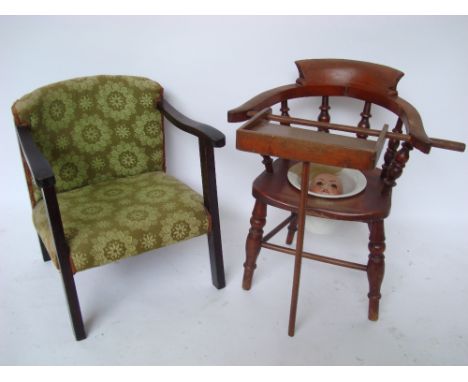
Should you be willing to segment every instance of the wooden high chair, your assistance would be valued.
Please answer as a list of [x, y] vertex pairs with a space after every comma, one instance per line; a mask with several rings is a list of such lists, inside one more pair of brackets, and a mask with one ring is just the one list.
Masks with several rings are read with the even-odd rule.
[[[295, 256], [295, 262], [288, 335], [294, 335], [302, 257], [349, 268], [366, 271], [369, 283], [369, 301], [368, 318], [374, 321], [378, 319], [380, 290], [384, 274], [384, 255], [385, 247], [384, 220], [390, 213], [392, 191], [408, 160], [410, 151], [415, 148], [426, 154], [434, 147], [464, 152], [466, 146], [462, 143], [431, 138], [426, 135], [419, 113], [413, 106], [398, 96], [397, 85], [404, 73], [389, 67], [365, 62], [334, 59], [310, 59], [296, 62], [299, 72], [299, 77], [295, 84], [286, 85], [263, 92], [237, 108], [228, 112], [228, 122], [249, 121], [237, 130], [237, 149], [262, 154], [265, 171], [254, 180], [252, 193], [255, 199], [250, 228], [246, 243], [246, 260], [244, 264], [243, 289], [250, 290], [256, 261], [261, 248], [267, 248]], [[368, 225], [370, 231], [368, 264], [360, 264], [310, 253], [303, 251], [305, 215], [339, 220], [363, 222]], [[308, 195], [310, 167], [319, 164], [360, 170], [368, 183], [360, 193], [349, 197], [332, 199]], [[358, 127], [330, 123], [330, 97], [350, 97], [364, 102]], [[292, 117], [289, 113], [288, 100], [310, 96], [321, 97], [320, 112], [316, 121]], [[396, 123], [390, 133], [386, 124], [381, 130], [371, 128], [370, 123], [372, 104], [379, 105], [396, 115]], [[267, 205], [290, 211], [290, 216], [265, 236], [262, 229], [266, 222]], [[286, 244], [291, 244], [296, 231], [298, 232], [296, 249], [269, 243], [270, 239], [288, 225]], [[287, 178], [289, 169], [298, 162], [302, 162], [300, 190], [291, 185]], [[384, 162], [381, 169], [376, 167], [386, 139], [388, 143], [384, 156]], [[280, 104], [281, 115], [274, 115], [270, 106]], [[278, 157], [274, 162], [270, 156]], [[300, 128], [292, 125], [306, 126]]]

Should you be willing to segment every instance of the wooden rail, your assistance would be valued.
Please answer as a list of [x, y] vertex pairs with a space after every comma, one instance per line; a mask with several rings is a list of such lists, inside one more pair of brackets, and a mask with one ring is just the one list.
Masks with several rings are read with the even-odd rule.
[[[269, 113], [270, 114], [264, 114], [262, 117], [268, 120], [279, 122], [284, 125], [287, 124], [295, 124], [299, 125], [317, 127], [321, 130], [329, 129], [346, 132], [355, 133], [362, 133], [364, 129], [352, 126], [311, 120], [293, 117], [282, 116]], [[466, 147], [464, 143], [442, 139], [436, 138], [430, 138], [432, 147], [461, 152], [464, 152]], [[409, 142], [411, 141], [411, 137], [405, 134], [392, 132], [388, 132], [384, 135], [389, 139], [396, 139], [400, 141]], [[371, 136], [378, 136], [381, 134], [381, 130], [371, 129], [365, 129], [365, 134]], [[254, 111], [249, 111], [247, 114], [252, 117], [258, 113]]]

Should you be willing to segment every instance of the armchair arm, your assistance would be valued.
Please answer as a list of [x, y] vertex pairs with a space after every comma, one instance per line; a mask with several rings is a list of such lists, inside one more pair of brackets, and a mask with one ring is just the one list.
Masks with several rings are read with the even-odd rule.
[[60, 210], [55, 189], [55, 177], [51, 166], [47, 160], [40, 151], [34, 141], [29, 126], [16, 126], [20, 147], [28, 167], [36, 183], [41, 189], [42, 194], [57, 254], [59, 267], [62, 271], [67, 267], [73, 270], [73, 266], [70, 261], [68, 246], [65, 237]]
[[212, 278], [213, 284], [219, 289], [225, 287], [225, 280], [220, 225], [216, 178], [214, 151], [214, 147], [223, 147], [225, 144], [225, 135], [213, 127], [191, 120], [179, 112], [169, 103], [163, 99], [158, 102], [158, 107], [169, 121], [182, 130], [199, 138], [199, 147], [203, 192], [204, 205], [209, 212], [211, 217], [211, 232], [208, 233], [208, 244], [209, 248]]
[[211, 126], [203, 124], [190, 119], [179, 112], [168, 102], [163, 99], [158, 102], [158, 106], [166, 118], [176, 126], [182, 130], [199, 138], [199, 145], [200, 161], [202, 177], [204, 204], [212, 216], [212, 223], [214, 226], [219, 225], [216, 177], [214, 155], [214, 147], [223, 147], [225, 144], [225, 137], [223, 133]]
[[16, 127], [20, 147], [26, 161], [26, 162], [37, 185], [42, 188], [49, 186], [53, 186], [55, 183], [55, 178], [50, 164], [40, 151], [33, 139], [30, 129], [26, 126]]
[[200, 123], [190, 119], [175, 109], [170, 103], [163, 99], [157, 103], [159, 107], [167, 119], [172, 122], [175, 126], [188, 133], [196, 136], [200, 139], [209, 142], [214, 147], [223, 147], [225, 144], [225, 135], [218, 130], [211, 126]]

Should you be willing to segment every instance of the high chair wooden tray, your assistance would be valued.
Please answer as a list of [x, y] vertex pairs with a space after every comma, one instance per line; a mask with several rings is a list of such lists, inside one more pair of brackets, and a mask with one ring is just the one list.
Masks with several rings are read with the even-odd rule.
[[250, 152], [255, 152], [259, 154], [285, 158], [300, 161], [305, 161], [341, 167], [368, 170], [375, 168], [385, 141], [385, 135], [389, 127], [385, 125], [376, 141], [360, 139], [346, 136], [328, 133], [273, 123], [264, 118], [272, 109], [264, 109], [237, 130], [237, 149]]

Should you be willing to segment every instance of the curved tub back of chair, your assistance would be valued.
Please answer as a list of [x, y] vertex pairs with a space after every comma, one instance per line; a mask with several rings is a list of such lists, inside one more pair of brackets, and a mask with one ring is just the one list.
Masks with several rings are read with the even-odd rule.
[[296, 82], [300, 85], [319, 87], [323, 87], [326, 94], [326, 87], [333, 95], [339, 92], [343, 95], [347, 95], [350, 90], [362, 90], [387, 96], [395, 96], [398, 94], [396, 89], [399, 81], [405, 73], [387, 66], [367, 62], [339, 59], [311, 59], [296, 61], [296, 65], [299, 71], [299, 77]]
[[338, 59], [309, 59], [296, 61], [299, 77], [295, 84], [284, 85], [264, 92], [254, 97], [237, 108], [228, 112], [228, 121], [233, 122], [245, 121], [251, 117], [252, 113], [260, 111], [281, 102], [281, 115], [287, 117], [289, 113], [288, 100], [304, 97], [322, 97], [322, 102], [317, 120], [321, 122], [330, 122], [329, 101], [329, 96], [349, 97], [364, 101], [360, 120], [357, 127], [363, 128], [363, 132], [356, 135], [360, 138], [366, 138], [365, 130], [370, 127], [371, 108], [373, 103], [382, 107], [397, 115], [397, 121], [393, 132], [405, 132], [411, 137], [411, 145], [428, 154], [432, 143], [425, 133], [419, 113], [413, 106], [398, 96], [397, 85], [404, 74], [400, 71], [387, 66], [361, 61]]
[[431, 143], [424, 130], [422, 122], [418, 112], [413, 106], [398, 96], [397, 86], [404, 73], [394, 68], [374, 63], [341, 59], [310, 59], [295, 61], [299, 72], [299, 77], [296, 82], [302, 90], [303, 94], [322, 95], [322, 103], [318, 120], [326, 122], [331, 121], [328, 113], [329, 105], [329, 96], [341, 96], [357, 98], [364, 101], [363, 109], [361, 113], [361, 119], [356, 127], [363, 128], [363, 133], [358, 133], [357, 138], [366, 139], [365, 129], [369, 129], [372, 103], [378, 105], [392, 112], [398, 117], [393, 132], [402, 134], [403, 130], [411, 136], [411, 145], [426, 153], [430, 151]]
[[[156, 103], [162, 96], [163, 89], [158, 83], [142, 77], [101, 75], [67, 80], [40, 88], [24, 96], [13, 104], [13, 111], [16, 125], [25, 128], [30, 127], [36, 143], [53, 168], [56, 180], [56, 188], [58, 192], [68, 191], [89, 184], [109, 179], [134, 175], [151, 171], [164, 170], [164, 133], [161, 113], [156, 108]], [[41, 197], [36, 191], [33, 203]]]

